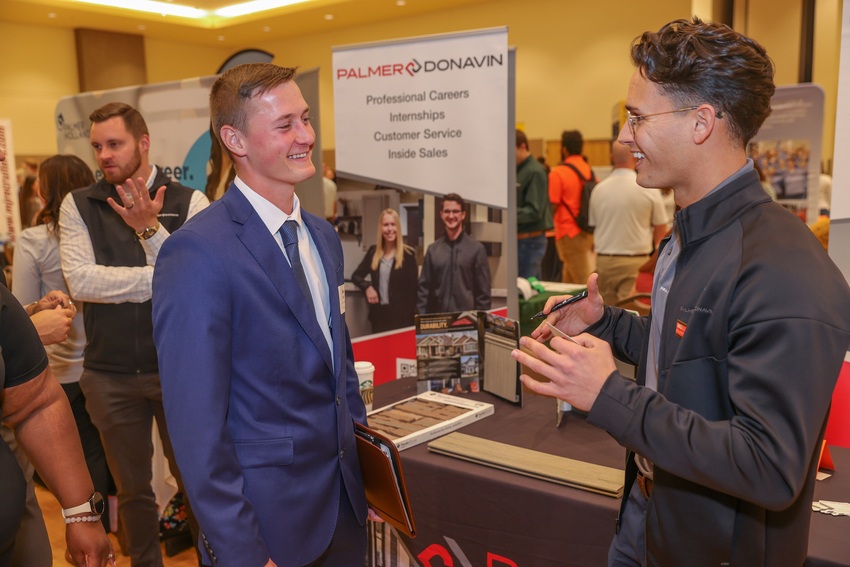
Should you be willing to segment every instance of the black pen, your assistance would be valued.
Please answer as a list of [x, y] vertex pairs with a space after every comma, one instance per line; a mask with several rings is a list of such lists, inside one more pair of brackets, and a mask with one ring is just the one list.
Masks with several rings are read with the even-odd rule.
[[536, 314], [531, 318], [532, 320], [537, 319], [543, 318], [547, 316], [553, 312], [558, 310], [566, 306], [586, 298], [588, 297], [588, 292], [586, 290], [576, 295], [574, 295], [566, 299], [559, 302], [552, 307], [548, 314], [542, 311]]

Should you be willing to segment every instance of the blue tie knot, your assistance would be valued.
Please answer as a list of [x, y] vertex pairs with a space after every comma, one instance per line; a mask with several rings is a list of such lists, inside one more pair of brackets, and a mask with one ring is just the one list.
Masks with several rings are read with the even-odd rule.
[[293, 244], [297, 245], [298, 241], [298, 236], [297, 232], [298, 224], [296, 220], [290, 219], [283, 223], [280, 230], [284, 245], [287, 249], [287, 253], [290, 246]]

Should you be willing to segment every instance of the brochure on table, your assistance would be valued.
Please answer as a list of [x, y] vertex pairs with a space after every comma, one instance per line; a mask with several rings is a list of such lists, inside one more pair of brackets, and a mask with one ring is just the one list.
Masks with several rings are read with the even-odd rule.
[[520, 367], [511, 356], [511, 352], [519, 346], [520, 327], [516, 320], [481, 311], [465, 311], [419, 315], [415, 316], [418, 392], [435, 391], [445, 393], [477, 392], [482, 389], [513, 403], [522, 405], [522, 387], [519, 379]]

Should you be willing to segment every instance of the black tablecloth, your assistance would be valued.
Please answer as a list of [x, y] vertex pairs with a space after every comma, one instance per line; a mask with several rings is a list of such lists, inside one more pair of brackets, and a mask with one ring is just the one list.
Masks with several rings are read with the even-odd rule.
[[[550, 483], [428, 452], [426, 443], [401, 452], [402, 459], [418, 530], [418, 538], [404, 541], [423, 565], [443, 566], [440, 554], [449, 553], [455, 565], [492, 566], [604, 566], [620, 500]], [[603, 431], [587, 423], [583, 417], [570, 413], [559, 428], [555, 427], [556, 401], [526, 393], [524, 407], [513, 406], [486, 392], [464, 396], [495, 404], [495, 414], [462, 429], [463, 433], [548, 453], [622, 469], [626, 452]], [[807, 567], [829, 567], [850, 565], [850, 517], [833, 517], [814, 512]], [[850, 501], [850, 449], [831, 448], [838, 471], [830, 478], [817, 484], [815, 499]], [[403, 379], [376, 388], [375, 408], [414, 395], [416, 390], [415, 380]]]
[[[404, 450], [401, 454], [418, 530], [417, 539], [408, 541], [409, 549], [417, 556], [430, 547], [432, 553], [440, 545], [456, 558], [455, 565], [464, 565], [452, 544], [476, 567], [488, 565], [488, 554], [494, 566], [515, 564], [519, 566], [604, 566], [615, 523], [619, 500], [474, 464], [428, 452], [426, 443]], [[463, 433], [561, 456], [622, 469], [625, 453], [606, 433], [586, 423], [584, 418], [570, 414], [556, 429], [556, 401], [527, 393], [523, 409], [484, 392], [465, 396], [496, 404], [496, 414], [461, 429]], [[415, 381], [401, 380], [376, 388], [375, 407], [415, 394]], [[443, 565], [438, 558], [432, 565]], [[498, 557], [510, 560], [499, 562]]]

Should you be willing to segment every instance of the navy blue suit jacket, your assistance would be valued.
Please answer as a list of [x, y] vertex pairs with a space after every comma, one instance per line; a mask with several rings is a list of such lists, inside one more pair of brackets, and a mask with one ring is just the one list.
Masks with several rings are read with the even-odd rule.
[[304, 565], [326, 550], [334, 530], [340, 497], [348, 497], [362, 525], [367, 509], [353, 433], [353, 420], [365, 423], [365, 412], [354, 367], [350, 339], [339, 300], [344, 281], [342, 248], [335, 230], [324, 220], [302, 210], [303, 222], [316, 244], [327, 279], [333, 346], [332, 352], [278, 244], [239, 189], [232, 185], [224, 196], [169, 237], [158, 255], [153, 284], [154, 335], [158, 353], [168, 430], [188, 495], [204, 536], [199, 544], [204, 562], [226, 565], [262, 565], [270, 556], [278, 566]]

